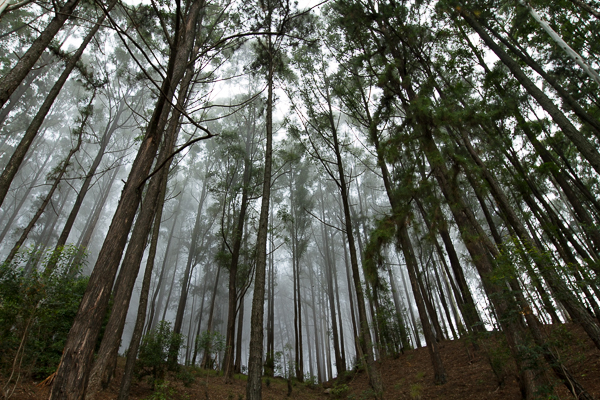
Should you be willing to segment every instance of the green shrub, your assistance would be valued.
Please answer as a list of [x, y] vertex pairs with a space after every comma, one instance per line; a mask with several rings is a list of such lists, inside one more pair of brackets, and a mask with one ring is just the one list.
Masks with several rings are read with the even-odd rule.
[[141, 342], [136, 365], [136, 370], [139, 377], [150, 375], [153, 379], [154, 384], [158, 381], [163, 379], [167, 370], [177, 370], [178, 365], [177, 362], [178, 356], [183, 344], [183, 335], [174, 333], [169, 322], [161, 321], [156, 328], [152, 329], [143, 337]]
[[218, 368], [217, 361], [217, 357], [219, 353], [225, 350], [226, 340], [225, 336], [218, 332], [214, 331], [213, 332], [205, 331], [196, 337], [196, 348], [203, 351], [207, 362], [201, 367], [208, 369]]
[[417, 383], [410, 386], [410, 395], [411, 399], [418, 400], [420, 400], [422, 397], [423, 388], [422, 384], [418, 383]]
[[[58, 252], [35, 253], [31, 249], [18, 253], [12, 262], [0, 265], [0, 369], [5, 373], [11, 369], [15, 358], [20, 362], [15, 365], [21, 366], [20, 373], [35, 379], [45, 378], [56, 370], [70, 329], [87, 286], [88, 278], [79, 276], [81, 265], [71, 265], [72, 256], [80, 253], [79, 249], [72, 247], [66, 247]], [[46, 267], [53, 256], [56, 266], [52, 271], [45, 272]]]
[[181, 367], [183, 368], [180, 368], [175, 377], [183, 383], [185, 387], [188, 387], [195, 382], [195, 376], [190, 372], [190, 368], [186, 367]]
[[170, 382], [165, 380], [166, 381], [157, 381], [155, 387], [155, 391], [145, 400], [172, 400], [175, 394], [175, 388], [171, 387]]
[[337, 399], [341, 399], [345, 397], [348, 393], [350, 391], [350, 387], [349, 386], [345, 384], [341, 384], [333, 387], [330, 392], [332, 398]]

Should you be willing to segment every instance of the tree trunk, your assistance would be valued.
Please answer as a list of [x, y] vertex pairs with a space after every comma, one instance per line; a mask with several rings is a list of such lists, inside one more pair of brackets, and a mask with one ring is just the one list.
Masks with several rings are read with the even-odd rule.
[[600, 155], [593, 144], [588, 141], [558, 108], [547, 95], [532, 82], [521, 69], [517, 62], [510, 57], [501, 47], [496, 44], [483, 28], [471, 14], [471, 13], [463, 9], [460, 13], [463, 18], [479, 35], [486, 44], [500, 59], [509, 69], [513, 75], [526, 90], [551, 117], [565, 135], [569, 138], [579, 151], [583, 157], [587, 160], [597, 173], [600, 174]]
[[241, 373], [242, 353], [243, 326], [244, 318], [244, 297], [240, 297], [240, 303], [238, 313], [237, 332], [237, 336], [235, 344], [236, 345], [235, 352], [235, 356], [234, 373]]
[[44, 30], [32, 44], [25, 54], [21, 57], [18, 62], [0, 81], [0, 108], [2, 108], [30, 71], [51, 42], [78, 5], [79, 0], [68, 0], [60, 9]]
[[[70, 165], [71, 159], [80, 149], [82, 141], [83, 131], [90, 115], [91, 106], [95, 96], [95, 92], [89, 102], [86, 111], [82, 112], [83, 118], [78, 129], [77, 144], [69, 152], [64, 160], [60, 163], [53, 183], [45, 198], [35, 214], [32, 218], [11, 250], [5, 261], [6, 264], [10, 264], [19, 249], [23, 244], [39, 218], [42, 214], [47, 206], [50, 202], [55, 191], [61, 182], [64, 175]], [[48, 276], [53, 272], [54, 266], [49, 264], [44, 274]]]
[[[77, 51], [68, 60], [63, 71], [51, 89], [37, 113], [31, 122], [19, 144], [15, 150], [3, 172], [0, 176], [0, 206], [2, 205], [11, 184], [41, 126], [64, 85], [80, 58], [88, 44], [92, 40], [105, 18], [105, 14], [103, 14], [83, 40]], [[10, 78], [12, 73], [26, 57], [27, 53], [17, 65], [0, 83], [0, 106], [4, 105], [3, 96], [8, 90], [4, 86], [5, 82], [13, 85], [12, 79], [19, 79], [15, 87], [17, 87], [36, 61], [39, 56], [35, 57], [32, 64], [26, 71], [22, 78], [16, 77]], [[60, 16], [63, 19], [60, 27], [72, 11], [79, 0], [70, 0], [62, 9], [66, 8], [69, 4], [73, 3], [72, 8], [68, 8], [65, 15], [60, 14], [52, 21], [50, 25]], [[116, 4], [116, 0], [111, 0], [108, 11]], [[39, 53], [47, 46], [47, 43]], [[35, 41], [32, 48], [36, 43]]]
[[[200, 228], [201, 230], [202, 212], [205, 201], [207, 197], [208, 175], [206, 170], [205, 174], [194, 226], [190, 240], [190, 244], [187, 262], [183, 277], [181, 294], [179, 300], [173, 330], [174, 333], [181, 333], [185, 309], [187, 301], [187, 296], [191, 272], [192, 268], [197, 262], [194, 255], [196, 253], [198, 246], [198, 241], [201, 235]], [[207, 165], [205, 169], [209, 169]]]
[[[157, 207], [161, 203], [160, 196], [162, 187], [167, 184], [162, 182], [167, 180], [171, 158], [159, 173], [152, 177], [131, 235], [114, 290], [114, 303], [96, 359], [89, 378], [86, 400], [94, 400], [100, 391], [107, 388], [113, 376], [121, 338], [131, 298], [149, 235], [152, 231], [152, 223], [157, 212]], [[178, 131], [179, 114], [175, 111], [165, 135], [165, 139], [158, 157], [157, 165], [161, 165], [171, 153], [176, 142]], [[187, 88], [186, 82], [183, 82], [177, 106], [182, 107], [186, 96]]]
[[[262, 396], [262, 383], [263, 337], [265, 280], [267, 256], [267, 241], [270, 201], [272, 169], [273, 108], [274, 64], [273, 58], [274, 47], [269, 34], [267, 40], [268, 64], [267, 81], [268, 91], [266, 107], [266, 144], [261, 207], [257, 237], [255, 274], [251, 318], [250, 347], [248, 364], [248, 379], [246, 389], [246, 400], [260, 400]], [[269, 28], [271, 26], [269, 10]]]
[[180, 203], [174, 212], [173, 222], [169, 231], [169, 237], [165, 251], [161, 268], [161, 271], [150, 304], [150, 308], [148, 311], [148, 319], [145, 330], [146, 332], [154, 327], [156, 319], [154, 315], [158, 315], [159, 309], [157, 307], [157, 300], [159, 307], [163, 297], [165, 284], [164, 285], [165, 274], [167, 271], [167, 261], [170, 256], [170, 250], [173, 238], [175, 233], [175, 229], [181, 208], [180, 209], [181, 204]]
[[51, 400], [80, 400], [84, 396], [93, 360], [93, 351], [108, 305], [110, 293], [119, 264], [142, 194], [143, 187], [154, 160], [171, 109], [169, 105], [174, 94], [176, 86], [184, 75], [195, 34], [195, 28], [201, 1], [194, 1], [186, 21], [186, 31], [179, 46], [180, 31], [176, 33], [176, 51], [170, 57], [165, 80], [153, 114], [150, 120], [139, 151], [132, 165], [128, 180], [124, 186], [119, 203], [81, 303], [79, 310], [67, 339], [61, 362], [54, 381], [50, 397]]
[[[210, 306], [209, 311], [209, 316], [207, 324], [207, 332], [211, 333], [213, 330], [213, 324], [215, 303], [219, 280], [220, 276], [221, 266], [217, 264], [217, 273], [215, 278], [215, 282], [212, 290]], [[211, 349], [209, 346], [205, 351], [201, 365], [202, 368], [206, 369], [210, 369], [211, 355]]]
[[161, 185], [154, 220], [154, 226], [152, 232], [151, 243], [143, 279], [135, 325], [128, 351], [125, 368], [121, 383], [118, 400], [125, 400], [129, 398], [129, 392], [133, 376], [134, 368], [142, 336], [146, 316], [146, 312], [152, 275], [154, 267], [157, 247], [159, 237], [168, 179], [169, 166], [165, 166], [165, 170], [161, 173]]
[[225, 383], [231, 383], [233, 378], [234, 368], [234, 346], [235, 326], [236, 308], [238, 304], [237, 273], [240, 254], [242, 246], [242, 238], [248, 205], [249, 205], [249, 187], [252, 170], [250, 155], [252, 138], [248, 129], [246, 140], [243, 177], [242, 186], [242, 195], [238, 217], [237, 225], [234, 230], [233, 235], [233, 243], [229, 273], [228, 314], [226, 336], [226, 344], [224, 360], [224, 375]]

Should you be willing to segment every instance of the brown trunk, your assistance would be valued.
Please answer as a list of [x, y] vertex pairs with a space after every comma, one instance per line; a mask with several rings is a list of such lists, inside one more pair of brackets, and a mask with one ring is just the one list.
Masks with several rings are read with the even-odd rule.
[[390, 288], [392, 292], [395, 308], [396, 313], [396, 317], [398, 321], [398, 326], [400, 331], [401, 347], [402, 352], [411, 348], [409, 339], [408, 334], [406, 330], [406, 325], [404, 321], [404, 315], [403, 317], [401, 302], [395, 278], [392, 271], [392, 268], [388, 268], [388, 272], [390, 284]]
[[78, 5], [79, 0], [68, 0], [60, 9], [45, 29], [32, 44], [25, 54], [20, 58], [18, 62], [0, 81], [0, 108], [2, 108], [12, 94], [19, 86], [33, 67], [42, 54], [50, 44], [51, 42]]
[[479, 35], [486, 44], [500, 59], [509, 69], [513, 75], [526, 90], [550, 116], [565, 135], [569, 138], [579, 151], [582, 156], [586, 159], [598, 174], [600, 174], [600, 155], [593, 144], [588, 141], [558, 108], [546, 94], [533, 83], [522, 70], [516, 61], [509, 56], [487, 33], [472, 14], [463, 8], [460, 12], [463, 18]]
[[248, 129], [245, 148], [246, 152], [244, 156], [244, 168], [242, 186], [242, 195], [237, 223], [233, 233], [233, 242], [229, 272], [228, 314], [226, 336], [226, 345], [224, 359], [224, 373], [225, 383], [231, 383], [233, 378], [234, 368], [234, 347], [235, 325], [236, 310], [239, 300], [237, 285], [237, 273], [240, 254], [242, 246], [242, 239], [249, 200], [249, 187], [252, 170], [252, 165], [250, 157], [252, 138]]
[[[78, 130], [77, 144], [69, 152], [65, 159], [61, 162], [54, 178], [54, 181], [49, 191], [35, 214], [30, 221], [28, 225], [23, 231], [20, 237], [11, 250], [5, 261], [6, 265], [11, 262], [33, 228], [37, 221], [44, 211], [46, 207], [50, 202], [55, 191], [58, 187], [62, 180], [62, 178], [70, 165], [71, 159], [81, 148], [83, 131], [90, 115], [90, 112], [85, 112]], [[55, 264], [54, 262], [54, 266], [48, 265], [44, 273], [47, 277], [53, 272]], [[87, 107], [88, 111], [91, 107], [96, 93], [91, 97]]]
[[[327, 297], [329, 308], [329, 319], [326, 321], [330, 321], [334, 352], [335, 363], [338, 370], [338, 374], [345, 371], [345, 365], [342, 361], [339, 344], [338, 322], [337, 319], [335, 305], [335, 300], [333, 288], [332, 258], [331, 253], [330, 236], [329, 231], [325, 225], [321, 223], [321, 235], [323, 242], [323, 247], [322, 251], [324, 259], [324, 271], [327, 288]], [[325, 222], [325, 212], [324, 207], [325, 199], [323, 193], [320, 187], [321, 202], [320, 200], [321, 210], [321, 219]]]
[[404, 221], [400, 221], [397, 225], [399, 230], [398, 235], [401, 247], [404, 254], [411, 285], [414, 297], [420, 317], [424, 335], [434, 370], [434, 382], [437, 384], [444, 384], [447, 380], [447, 376], [441, 360], [435, 337], [428, 317], [425, 303], [423, 298], [424, 294], [419, 286], [417, 274], [417, 262], [406, 225], [406, 217]]
[[[190, 246], [186, 266], [183, 277], [182, 288], [178, 304], [175, 321], [173, 328], [173, 332], [177, 333], [181, 333], [187, 298], [190, 277], [192, 268], [197, 262], [194, 255], [197, 253], [198, 241], [201, 237], [200, 227], [201, 229], [202, 212], [207, 196], [208, 175], [206, 170], [205, 175], [194, 226], [190, 240]], [[208, 170], [208, 165], [206, 165], [206, 169]], [[204, 240], [204, 236], [202, 236], [202, 240]]]
[[[217, 292], [221, 269], [221, 265], [217, 265], [217, 271], [214, 284], [211, 295], [211, 299], [209, 311], [209, 316], [207, 324], [207, 332], [211, 333], [213, 330], [213, 325], [214, 315], [215, 303]], [[201, 367], [205, 369], [214, 368], [211, 364], [212, 361], [211, 356], [211, 347], [206, 348], [204, 353], [202, 362]]]
[[[266, 143], [261, 208], [259, 220], [259, 226], [257, 234], [256, 259], [253, 299], [252, 301], [250, 343], [248, 366], [248, 379], [246, 389], [246, 400], [260, 400], [262, 396], [263, 344], [264, 325], [264, 303], [267, 254], [267, 240], [269, 216], [271, 185], [273, 122], [273, 102], [274, 70], [273, 59], [275, 50], [270, 36], [268, 35], [266, 49], [268, 51], [267, 80], [268, 91], [266, 108]], [[269, 29], [271, 24], [269, 10]]]
[[311, 289], [311, 305], [313, 321], [315, 344], [315, 352], [317, 369], [317, 373], [318, 381], [321, 382], [323, 381], [323, 375], [321, 359], [322, 353], [320, 343], [321, 345], [320, 338], [318, 329], [317, 308], [317, 303], [315, 302], [314, 285], [314, 281], [313, 277], [314, 273], [311, 266], [309, 273], [309, 277]]
[[349, 205], [348, 192], [340, 150], [337, 138], [337, 134], [333, 120], [333, 115], [330, 109], [329, 117], [336, 154], [339, 177], [339, 183], [343, 206], [346, 232], [350, 253], [350, 257], [354, 287], [356, 292], [358, 307], [358, 312], [362, 352], [366, 359], [366, 366], [370, 384], [375, 392], [375, 398], [380, 399], [383, 395], [383, 387], [378, 367], [373, 357], [373, 345], [368, 324], [364, 295], [360, 278], [357, 253], [356, 250]]
[[[204, 276], [204, 282], [201, 294], [201, 303], [199, 308], [198, 319], [198, 323], [196, 331], [196, 338], [198, 338], [201, 332], [202, 322], [203, 316], [204, 306], [206, 295], [206, 290], [208, 283], [207, 275], [208, 271], [207, 270]], [[198, 340], [194, 341], [194, 351], [191, 363], [195, 366], [196, 362], [197, 354], [199, 349]], [[206, 271], [209, 266], [205, 266]]]
[[169, 237], [165, 251], [161, 267], [161, 271], [150, 304], [150, 308], [148, 311], [148, 319], [145, 330], [146, 332], [150, 329], [154, 327], [155, 321], [155, 314], [157, 315], [159, 310], [156, 306], [158, 300], [159, 306], [162, 301], [162, 296], [158, 296], [164, 294], [164, 286], [165, 274], [167, 271], [167, 261], [170, 256], [170, 250], [173, 238], [175, 235], [175, 229], [181, 208], [178, 206], [174, 213], [173, 222], [169, 231]]
[[152, 275], [154, 267], [157, 247], [159, 237], [168, 179], [169, 165], [165, 165], [165, 170], [160, 173], [161, 184], [152, 233], [151, 243], [143, 279], [135, 325], [128, 351], [124, 374], [122, 378], [118, 400], [125, 400], [129, 398], [129, 392], [133, 376], [134, 368], [142, 336], [146, 316], [146, 312]]
[[[181, 45], [173, 46], [177, 51], [171, 55], [162, 89], [139, 150], [133, 163], [110, 227], [91, 276], [77, 315], [68, 337], [58, 371], [50, 395], [51, 400], [75, 399], [79, 400], [84, 397], [90, 370], [93, 362], [93, 351], [108, 305], [110, 293], [119, 264], [142, 194], [144, 184], [154, 160], [171, 109], [169, 105], [174, 94], [176, 86], [183, 76], [193, 41], [199, 6], [197, 1], [192, 4], [189, 17], [185, 22], [186, 27]], [[176, 32], [178, 40], [180, 32]]]
[[244, 316], [244, 297], [240, 297], [240, 303], [238, 313], [237, 332], [237, 336], [235, 344], [236, 345], [235, 352], [235, 356], [234, 373], [241, 373], [242, 351], [243, 328]]
[[[15, 150], [3, 172], [0, 176], [0, 206], [2, 205], [11, 184], [41, 126], [64, 85], [80, 58], [88, 44], [92, 40], [105, 18], [104, 13], [86, 36], [76, 52], [68, 60], [63, 71], [54, 84], [37, 113], [31, 122], [19, 144]], [[6, 81], [12, 85], [11, 79], [19, 79], [16, 77], [10, 78], [11, 75], [28, 54], [26, 54], [17, 65], [0, 83], [0, 106], [2, 106], [6, 100], [2, 101], [3, 95], [7, 89], [3, 87]], [[68, 10], [68, 14], [64, 16], [60, 15], [64, 19], [61, 24], [62, 25], [79, 0], [71, 0], [64, 7], [73, 2], [72, 8]], [[26, 70], [25, 75], [16, 83], [17, 87], [29, 70], [37, 60], [38, 54], [31, 66]], [[109, 9], [110, 9], [116, 4], [116, 0], [112, 0]]]

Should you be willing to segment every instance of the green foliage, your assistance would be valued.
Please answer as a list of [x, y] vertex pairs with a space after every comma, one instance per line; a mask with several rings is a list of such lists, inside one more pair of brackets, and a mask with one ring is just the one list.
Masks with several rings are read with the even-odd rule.
[[219, 353], [224, 351], [226, 346], [226, 337], [220, 333], [215, 331], [212, 332], [208, 331], [204, 331], [202, 334], [196, 337], [196, 348], [203, 351], [205, 355], [208, 354], [209, 360], [208, 365], [204, 366], [209, 369], [218, 368], [217, 361], [217, 357]]
[[318, 380], [316, 376], [311, 374], [307, 371], [304, 375], [304, 380], [303, 382], [305, 386], [311, 389], [313, 389], [318, 386]]
[[183, 344], [183, 335], [174, 333], [169, 322], [161, 321], [157, 327], [149, 331], [142, 339], [140, 346], [136, 368], [138, 376], [151, 375], [154, 385], [164, 378], [166, 370], [177, 370], [177, 359]]
[[172, 400], [176, 392], [175, 389], [171, 386], [169, 381], [165, 380], [156, 382], [155, 388], [154, 392], [145, 400]]
[[330, 394], [333, 399], [340, 399], [345, 398], [349, 391], [350, 391], [350, 387], [348, 385], [344, 384], [340, 384], [335, 386], [331, 389]]
[[195, 381], [195, 377], [191, 372], [189, 367], [183, 367], [180, 368], [176, 375], [176, 378], [181, 381], [184, 385], [186, 387], [188, 387], [192, 385]]
[[423, 388], [422, 384], [421, 383], [411, 384], [409, 394], [411, 398], [411, 399], [418, 400], [422, 398]]
[[504, 336], [500, 336], [497, 341], [481, 342], [482, 343], [491, 343], [490, 345], [486, 345], [485, 351], [491, 367], [497, 379], [500, 386], [504, 385], [506, 378], [510, 373], [512, 366], [512, 358]]
[[[36, 379], [44, 378], [55, 371], [60, 360], [66, 339], [87, 286], [88, 278], [79, 276], [81, 265], [70, 266], [70, 259], [80, 252], [74, 247], [67, 247], [56, 253], [50, 251], [41, 254], [28, 250], [18, 253], [12, 262], [0, 266], [0, 371], [5, 372], [12, 368], [13, 362], [17, 358], [17, 368], [22, 368], [21, 373]], [[44, 271], [51, 260], [56, 262], [56, 267], [51, 271]], [[39, 269], [34, 267], [39, 261]]]

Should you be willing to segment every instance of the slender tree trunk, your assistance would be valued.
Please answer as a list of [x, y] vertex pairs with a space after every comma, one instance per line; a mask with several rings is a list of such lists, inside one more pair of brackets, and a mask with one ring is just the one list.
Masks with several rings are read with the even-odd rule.
[[51, 42], [78, 5], [79, 0], [68, 0], [60, 9], [44, 30], [32, 44], [25, 54], [20, 58], [18, 63], [0, 80], [0, 108], [2, 108], [30, 71]]
[[187, 299], [188, 287], [192, 268], [197, 262], [195, 255], [199, 246], [197, 245], [201, 235], [200, 228], [201, 230], [202, 212], [207, 195], [207, 172], [206, 170], [204, 179], [194, 226], [190, 240], [190, 244], [187, 262], [183, 277], [181, 294], [179, 300], [174, 324], [173, 328], [173, 332], [177, 333], [181, 333], [181, 332]]
[[[104, 155], [107, 146], [113, 133], [117, 130], [119, 120], [125, 106], [125, 100], [123, 99], [120, 103], [113, 123], [107, 127], [100, 144], [100, 148], [92, 164], [80, 189], [74, 204], [55, 246], [55, 253], [61, 250], [66, 243], [74, 223], [76, 219], [84, 199], [87, 193], [97, 169]], [[54, 262], [53, 260], [49, 265], [53, 266]]]
[[[326, 321], [330, 321], [331, 325], [331, 330], [334, 349], [335, 364], [339, 374], [345, 370], [345, 364], [342, 360], [340, 350], [339, 339], [338, 322], [335, 309], [335, 299], [333, 287], [332, 258], [331, 251], [330, 236], [329, 231], [325, 225], [321, 223], [321, 234], [323, 242], [324, 271], [327, 287], [327, 298], [329, 306], [329, 319]], [[325, 199], [322, 191], [320, 188], [321, 202], [321, 219], [325, 222], [325, 211], [324, 207]]]
[[349, 302], [351, 314], [352, 328], [354, 348], [356, 358], [360, 352], [359, 347], [360, 346], [359, 339], [358, 328], [356, 318], [355, 298], [355, 294], [353, 288], [351, 274], [351, 269], [346, 245], [344, 242], [344, 260], [347, 283], [348, 291]]
[[233, 237], [233, 243], [229, 273], [228, 314], [226, 336], [226, 344], [224, 360], [224, 369], [225, 383], [231, 383], [233, 378], [234, 368], [234, 347], [235, 325], [236, 309], [238, 302], [237, 273], [240, 254], [242, 246], [242, 238], [248, 205], [249, 205], [249, 187], [252, 170], [252, 166], [250, 158], [251, 144], [252, 139], [249, 131], [246, 138], [246, 153], [244, 157], [244, 167], [242, 187], [242, 195], [238, 217], [237, 225], [234, 230]]
[[[107, 175], [105, 186], [101, 188], [101, 190], [98, 199], [95, 203], [93, 210], [89, 216], [82, 234], [76, 246], [80, 249], [80, 253], [84, 249], [86, 249], [91, 241], [94, 231], [112, 188], [121, 167], [120, 165]], [[76, 262], [79, 262], [80, 255], [76, 257]]]
[[340, 303], [339, 285], [338, 284], [337, 269], [334, 256], [332, 259], [334, 290], [338, 312], [338, 321], [339, 331], [340, 347], [342, 367], [337, 366], [338, 374], [347, 369], [345, 345], [343, 323], [342, 313], [342, 309]]
[[[31, 122], [19, 144], [16, 148], [7, 165], [0, 176], [0, 206], [2, 205], [12, 182], [39, 130], [61, 90], [79, 60], [85, 49], [97, 32], [105, 18], [105, 14], [103, 14], [86, 36], [76, 52], [68, 60], [63, 71], [51, 89], [37, 113]], [[25, 73], [22, 78], [16, 77], [10, 78], [11, 74], [19, 65], [0, 81], [0, 106], [4, 105], [3, 96], [7, 91], [5, 83], [14, 84], [11, 79], [20, 79], [16, 84], [18, 86], [29, 70], [37, 60], [38, 55]], [[60, 17], [64, 18], [63, 23], [79, 0], [70, 0], [64, 7], [70, 4], [74, 3], [71, 9], [67, 10], [68, 14]], [[107, 9], [110, 10], [116, 4], [116, 0], [112, 0]], [[21, 63], [28, 53], [18, 62]]]
[[[78, 152], [81, 146], [83, 133], [86, 124], [90, 114], [91, 105], [95, 96], [95, 92], [89, 102], [87, 108], [88, 111], [84, 111], [82, 120], [78, 129], [77, 143], [69, 152], [64, 160], [60, 163], [53, 183], [45, 198], [35, 214], [32, 218], [11, 250], [5, 261], [6, 265], [11, 262], [33, 228], [37, 221], [44, 211], [46, 207], [50, 202], [55, 191], [58, 187], [71, 162], [71, 158]], [[45, 273], [48, 277], [54, 269], [54, 266], [49, 264], [46, 269]]]
[[244, 320], [244, 297], [240, 297], [240, 303], [238, 313], [237, 332], [237, 336], [235, 344], [236, 345], [235, 350], [235, 356], [234, 373], [241, 373], [242, 353], [243, 326]]
[[543, 91], [536, 86], [522, 70], [516, 61], [514, 60], [487, 34], [483, 28], [471, 14], [471, 13], [463, 9], [460, 13], [462, 17], [479, 35], [486, 44], [500, 59], [509, 69], [513, 75], [526, 90], [551, 117], [564, 134], [569, 138], [579, 151], [582, 156], [586, 159], [598, 174], [600, 174], [600, 155], [593, 144], [586, 139]]
[[[150, 120], [139, 151], [132, 165], [128, 179], [123, 189], [119, 203], [81, 303], [78, 313], [68, 336], [59, 368], [57, 372], [50, 396], [50, 400], [81, 400], [84, 396], [93, 360], [93, 351], [109, 302], [110, 292], [133, 221], [141, 199], [143, 187], [155, 157], [171, 108], [169, 104], [175, 92], [175, 87], [182, 79], [195, 36], [195, 29], [201, 1], [193, 1], [185, 25], [185, 34], [177, 31], [174, 49], [177, 49], [170, 57], [165, 80], [153, 114]], [[179, 45], [179, 35], [183, 37]]]
[[316, 312], [317, 305], [315, 301], [313, 272], [313, 268], [310, 266], [309, 274], [311, 298], [313, 325], [314, 330], [315, 346], [315, 351], [318, 381], [322, 383], [323, 375], [321, 360], [322, 351], [321, 351], [318, 331], [318, 327], [317, 310]]
[[[209, 311], [209, 316], [207, 324], [207, 332], [211, 333], [213, 330], [213, 325], [214, 315], [215, 303], [220, 275], [221, 267], [220, 265], [217, 265], [217, 271], [214, 285], [212, 290], [210, 306]], [[203, 360], [201, 364], [202, 368], [206, 369], [213, 368], [210, 364], [211, 360], [211, 347], [206, 348], [203, 356]]]
[[[198, 317], [198, 321], [196, 333], [196, 337], [199, 337], [201, 331], [205, 299], [206, 295], [206, 290], [208, 282], [207, 275], [206, 277], [208, 271], [206, 271], [204, 277], [204, 282], [202, 290], [201, 299], [202, 297], [201, 304], [199, 310]], [[198, 343], [196, 340], [194, 343], [194, 352], [192, 360], [192, 365], [196, 365], [196, 361], [197, 355], [199, 348]], [[205, 265], [205, 269], [209, 268]]]
[[401, 347], [401, 351], [410, 349], [410, 343], [404, 320], [399, 293], [395, 279], [394, 274], [393, 276], [392, 268], [388, 268], [388, 272], [390, 284], [390, 287], [392, 292], [396, 313], [396, 317], [398, 325], [400, 331]]
[[170, 250], [175, 231], [175, 229], [182, 205], [180, 203], [174, 213], [173, 222], [170, 230], [169, 231], [169, 237], [165, 251], [161, 268], [161, 272], [150, 303], [150, 308], [148, 311], [148, 319], [145, 330], [146, 332], [154, 327], [156, 318], [155, 317], [158, 313], [160, 309], [156, 307], [158, 299], [158, 305], [160, 306], [164, 292], [165, 283], [164, 285], [165, 274], [167, 271], [167, 261], [170, 256]]
[[402, 221], [398, 226], [399, 230], [399, 238], [405, 258], [410, 282], [417, 307], [420, 317], [424, 335], [434, 370], [434, 382], [437, 384], [444, 384], [447, 380], [446, 373], [442, 363], [437, 344], [427, 313], [426, 306], [424, 300], [424, 293], [419, 286], [417, 274], [417, 262], [407, 228], [406, 227], [406, 222]]
[[264, 173], [260, 216], [257, 237], [255, 274], [251, 318], [250, 348], [248, 366], [248, 379], [246, 389], [246, 400], [262, 400], [262, 376], [264, 304], [265, 282], [267, 255], [266, 251], [269, 216], [272, 169], [273, 108], [274, 64], [273, 66], [274, 48], [269, 35], [267, 39], [268, 62], [267, 83], [268, 89], [266, 109], [266, 139]]
[[160, 175], [162, 175], [160, 191], [158, 195], [158, 202], [154, 219], [154, 226], [152, 232], [151, 243], [143, 279], [135, 325], [128, 351], [125, 369], [121, 382], [118, 400], [125, 400], [129, 398], [129, 392], [133, 376], [134, 368], [142, 336], [144, 325], [152, 275], [155, 262], [157, 246], [160, 233], [160, 228], [164, 206], [167, 186], [169, 167], [165, 165], [165, 170]]

